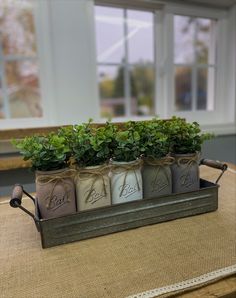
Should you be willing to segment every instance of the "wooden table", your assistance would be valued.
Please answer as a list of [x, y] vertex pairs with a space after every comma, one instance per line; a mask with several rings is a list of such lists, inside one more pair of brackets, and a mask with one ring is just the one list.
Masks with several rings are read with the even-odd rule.
[[214, 298], [212, 297], [219, 298], [236, 298], [236, 275], [232, 276], [224, 279], [209, 285], [196, 290], [190, 291], [184, 294], [180, 294], [172, 296], [174, 297], [189, 298], [201, 298], [199, 297], [208, 298]]

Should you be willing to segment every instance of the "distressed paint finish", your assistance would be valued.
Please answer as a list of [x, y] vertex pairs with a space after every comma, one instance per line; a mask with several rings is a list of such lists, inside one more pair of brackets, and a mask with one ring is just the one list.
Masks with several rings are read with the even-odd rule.
[[142, 170], [143, 186], [143, 194], [144, 198], [153, 198], [171, 194], [172, 192], [172, 179], [171, 170], [169, 165], [164, 166], [160, 166], [144, 165], [144, 166]]
[[[103, 168], [100, 166], [94, 166], [90, 167], [83, 168], [92, 172], [89, 174], [81, 175], [75, 177], [76, 192], [77, 202], [77, 211], [81, 211], [91, 209], [98, 208], [111, 205], [111, 198], [110, 181], [108, 173], [102, 172], [104, 173], [99, 172]], [[98, 171], [96, 174], [92, 171]]]
[[[195, 154], [177, 154], [172, 156], [175, 158], [175, 162], [172, 166], [171, 164], [172, 177], [173, 185], [172, 184], [173, 193], [180, 193], [198, 190], [200, 186], [199, 169], [199, 162], [197, 159], [197, 155]], [[193, 160], [190, 159], [193, 158]]]
[[[73, 178], [67, 174], [70, 170], [64, 169], [53, 171], [36, 171], [36, 193], [37, 193], [39, 209], [43, 218], [48, 219], [75, 213], [76, 211], [75, 187], [73, 182]], [[46, 180], [41, 182], [40, 183], [40, 179]]]
[[188, 193], [174, 194], [166, 196], [136, 201], [85, 211], [75, 214], [52, 219], [45, 220], [39, 219], [36, 223], [39, 229], [41, 236], [43, 249], [45, 248], [76, 241], [130, 229], [175, 219], [213, 211], [217, 210], [218, 206], [218, 185], [201, 179], [201, 189], [197, 191], [193, 191]]
[[[141, 166], [138, 167], [134, 169], [126, 170], [121, 168], [121, 169], [117, 171], [111, 170], [110, 175], [111, 181], [112, 203], [112, 204], [116, 204], [125, 203], [138, 200], [142, 200], [143, 198], [143, 186], [141, 170]], [[119, 165], [124, 166], [131, 166], [136, 163], [136, 161], [132, 162], [122, 163], [124, 162], [113, 162], [113, 164], [119, 167]]]

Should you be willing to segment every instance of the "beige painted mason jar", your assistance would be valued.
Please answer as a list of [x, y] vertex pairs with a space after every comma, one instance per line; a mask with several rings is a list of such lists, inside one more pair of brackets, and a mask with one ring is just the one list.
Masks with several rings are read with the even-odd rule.
[[37, 201], [40, 213], [42, 218], [53, 218], [66, 215], [71, 214], [76, 212], [75, 191], [74, 182], [74, 171], [67, 168], [59, 170], [51, 171], [36, 171], [36, 193]]
[[91, 166], [77, 169], [77, 174], [75, 178], [76, 191], [77, 203], [77, 207], [78, 211], [80, 211], [97, 208], [111, 205], [111, 198], [110, 183], [109, 172], [110, 166], [105, 165], [97, 166]]
[[118, 162], [112, 161], [111, 172], [110, 171], [111, 182], [112, 204], [124, 203], [132, 201], [139, 200], [143, 199], [143, 195], [142, 178], [141, 172], [142, 160], [136, 160], [129, 162]]

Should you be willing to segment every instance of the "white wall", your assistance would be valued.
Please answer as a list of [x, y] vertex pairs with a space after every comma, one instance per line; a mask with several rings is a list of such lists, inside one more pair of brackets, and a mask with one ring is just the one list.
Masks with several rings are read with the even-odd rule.
[[[57, 122], [65, 124], [68, 123], [74, 123], [82, 121], [86, 121], [88, 117], [97, 118], [99, 110], [97, 97], [96, 78], [96, 62], [95, 49], [93, 5], [92, 1], [84, 0], [72, 0], [68, 1], [62, 0], [52, 1], [50, 6], [52, 22], [53, 54], [55, 71], [56, 102], [57, 112]], [[77, 60], [73, 59], [77, 56]]]
[[88, 117], [97, 118], [99, 110], [97, 97], [96, 78], [96, 60], [95, 49], [93, 5], [92, 1], [84, 0], [72, 0], [68, 1], [62, 0], [50, 0], [50, 9], [52, 29], [51, 29], [53, 61], [54, 71], [54, 84], [56, 92], [55, 94], [56, 104], [55, 103], [57, 124], [66, 124], [87, 121]]
[[36, 15], [36, 24], [38, 39], [38, 50], [41, 72], [41, 84], [44, 103], [44, 107], [46, 123], [58, 125], [63, 124], [72, 124], [85, 121], [90, 117], [96, 120], [99, 115], [99, 108], [98, 93], [96, 73], [96, 58], [93, 5], [93, 1], [87, 0], [49, 0], [45, 1], [38, 1], [35, 11]]

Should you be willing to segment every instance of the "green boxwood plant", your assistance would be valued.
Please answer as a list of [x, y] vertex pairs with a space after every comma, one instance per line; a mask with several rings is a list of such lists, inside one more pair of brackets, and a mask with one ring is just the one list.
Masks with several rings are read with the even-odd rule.
[[167, 136], [163, 133], [162, 128], [162, 121], [160, 120], [153, 119], [152, 121], [140, 122], [136, 122], [135, 125], [135, 130], [139, 133], [140, 137], [140, 150], [141, 154], [145, 157], [150, 157], [150, 156], [156, 159], [162, 158], [162, 157], [166, 156], [169, 152], [169, 140]]
[[122, 128], [117, 129], [116, 133], [114, 137], [113, 148], [112, 153], [112, 157], [114, 161], [123, 162], [128, 162], [133, 161], [140, 157], [141, 153], [142, 153], [140, 143], [141, 145], [140, 140], [141, 140], [139, 130], [138, 130], [135, 122], [131, 121], [127, 122], [126, 122]]
[[70, 142], [72, 153], [78, 165], [82, 167], [100, 165], [105, 163], [109, 161], [114, 143], [114, 135], [116, 130], [115, 126], [108, 122], [104, 126], [96, 127], [96, 128], [91, 126], [91, 121], [88, 122], [90, 123], [79, 125], [74, 126], [72, 137], [72, 142]]
[[38, 136], [36, 135], [31, 137], [27, 137], [22, 140], [14, 140], [13, 143], [20, 151], [20, 153], [24, 156], [24, 160], [31, 160], [33, 170], [48, 171], [61, 169], [67, 167], [70, 157], [70, 150], [69, 146], [65, 137], [60, 136], [56, 133], [51, 133], [46, 136]]
[[171, 153], [178, 154], [184, 154], [200, 152], [202, 144], [207, 140], [211, 139], [214, 135], [207, 133], [201, 133], [200, 125], [196, 122], [190, 123], [184, 119], [173, 116], [170, 120], [163, 122], [163, 133], [168, 137], [168, 141], [170, 145], [170, 149]]

